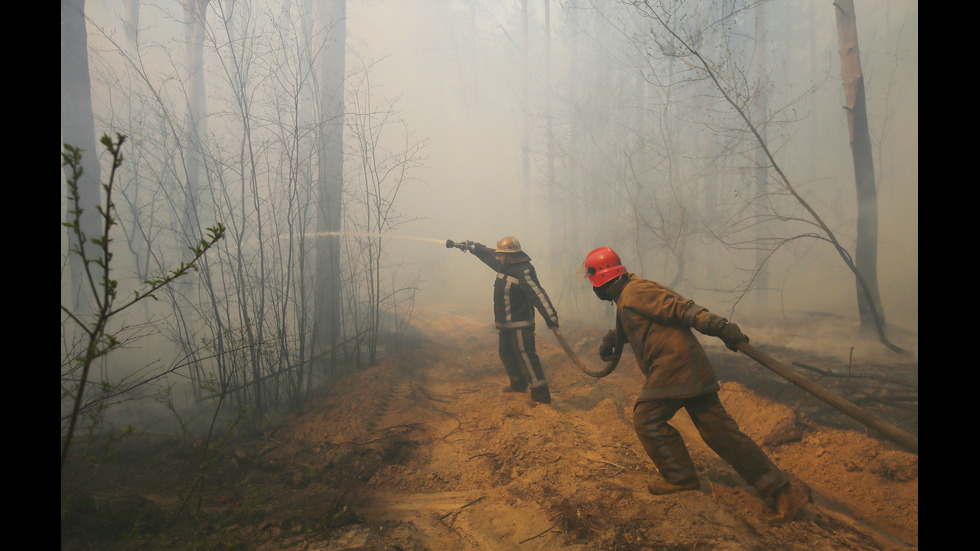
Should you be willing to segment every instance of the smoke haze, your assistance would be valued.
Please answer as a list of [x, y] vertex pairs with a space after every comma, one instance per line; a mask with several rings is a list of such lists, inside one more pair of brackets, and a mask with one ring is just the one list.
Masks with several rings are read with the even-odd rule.
[[[676, 290], [723, 315], [815, 311], [857, 318], [855, 279], [824, 240], [800, 240], [778, 250], [767, 267], [769, 293], [765, 310], [745, 290], [756, 251], [724, 248], [719, 241], [747, 233], [746, 225], [725, 224], [726, 217], [748, 209], [743, 201], [753, 193], [751, 170], [755, 152], [716, 91], [684, 82], [682, 64], [665, 60], [647, 31], [658, 26], [617, 2], [550, 2], [550, 37], [546, 36], [542, 2], [527, 3], [528, 64], [525, 83], [521, 2], [398, 1], [347, 1], [347, 92], [368, 73], [372, 109], [392, 112], [380, 143], [391, 151], [403, 151], [406, 141], [423, 144], [391, 210], [402, 220], [386, 240], [384, 265], [399, 277], [419, 276], [415, 306], [459, 304], [492, 321], [492, 272], [475, 258], [444, 246], [445, 240], [472, 240], [490, 246], [507, 234], [519, 238], [562, 317], [608, 322], [609, 311], [573, 273], [593, 247], [614, 247], [630, 270], [643, 277], [669, 284], [684, 265]], [[853, 254], [856, 229], [855, 180], [845, 112], [833, 5], [796, 0], [767, 4], [768, 140], [782, 169]], [[873, 144], [878, 200], [878, 279], [887, 323], [917, 333], [918, 312], [917, 243], [917, 1], [855, 3]], [[86, 1], [96, 132], [126, 131], [134, 144], [144, 141], [124, 120], [123, 101], [143, 99], [127, 90], [143, 86], [119, 51], [140, 62], [149, 80], [171, 105], [182, 106], [179, 83], [185, 36], [179, 2], [143, 0], [140, 15], [140, 57], [134, 55], [123, 37], [123, 1]], [[223, 85], [220, 57], [205, 48], [210, 137], [216, 144], [233, 140], [233, 125], [219, 116], [231, 94]], [[261, 28], [269, 29], [288, 1], [249, 2]], [[806, 217], [785, 193], [777, 193], [768, 204], [791, 217]], [[774, 235], [817, 230], [768, 221], [765, 230]], [[753, 9], [747, 8], [724, 23], [752, 29]], [[684, 227], [683, 261], [672, 254], [675, 227]], [[363, 184], [356, 175], [346, 181], [345, 196], [354, 197]], [[253, 89], [259, 100], [274, 85], [265, 80]], [[709, 205], [708, 180], [716, 182], [717, 195]], [[529, 182], [523, 182], [526, 138]], [[272, 155], [263, 161], [270, 168], [281, 159]], [[812, 19], [814, 27], [790, 25]], [[548, 144], [549, 119], [555, 140]]]

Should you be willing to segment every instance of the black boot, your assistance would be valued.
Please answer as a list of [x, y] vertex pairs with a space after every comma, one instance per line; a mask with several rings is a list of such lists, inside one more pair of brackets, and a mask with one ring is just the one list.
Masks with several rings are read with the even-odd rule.
[[551, 403], [551, 399], [549, 387], [546, 385], [536, 387], [531, 388], [531, 397], [532, 401], [539, 403], [547, 404]]

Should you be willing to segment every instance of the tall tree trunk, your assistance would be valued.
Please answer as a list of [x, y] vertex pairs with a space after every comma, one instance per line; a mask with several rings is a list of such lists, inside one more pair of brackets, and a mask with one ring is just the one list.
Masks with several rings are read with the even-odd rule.
[[189, 244], [195, 243], [199, 234], [200, 222], [198, 215], [198, 200], [200, 193], [201, 160], [206, 129], [206, 95], [203, 60], [203, 45], [206, 34], [206, 16], [209, 0], [183, 0], [186, 44], [185, 57], [188, 75], [188, 102], [185, 123], [185, 156], [186, 184], [181, 226], [185, 237]]
[[[809, 69], [811, 86], [815, 86], [818, 79], [817, 56], [817, 29], [815, 0], [809, 0], [808, 14], [809, 46]], [[810, 146], [808, 158], [808, 178], [815, 178], [817, 170], [817, 161], [819, 157], [816, 144], [820, 143], [819, 132], [819, 117], [810, 115], [809, 120]], [[817, 101], [815, 93], [810, 99], [812, 112], [817, 112]]]
[[[756, 267], [757, 273], [755, 281], [757, 307], [762, 315], [768, 312], [769, 281], [765, 261], [769, 252], [766, 246], [767, 236], [765, 226], [761, 222], [768, 212], [768, 158], [762, 147], [757, 147], [756, 152], [755, 189], [755, 212], [758, 219], [756, 227], [758, 239], [756, 257]], [[754, 57], [758, 87], [754, 99], [756, 115], [760, 135], [763, 142], [767, 142], [768, 110], [768, 86], [766, 20], [765, 3], [758, 3], [755, 9], [755, 48]]]
[[[545, 132], [547, 163], [547, 193], [548, 205], [553, 207], [558, 204], [558, 197], [556, 187], [555, 160], [555, 142], [553, 118], [552, 83], [551, 23], [550, 6], [550, 0], [543, 0], [544, 14], [545, 49], [545, 113], [546, 127]], [[561, 238], [557, 230], [560, 226], [561, 221], [555, 213], [555, 209], [548, 209], [550, 216], [549, 248], [550, 254], [554, 257], [561, 248]]]
[[529, 70], [529, 57], [528, 12], [527, 0], [521, 0], [522, 13], [522, 131], [521, 142], [522, 146], [521, 157], [522, 162], [521, 181], [521, 217], [518, 227], [522, 233], [526, 233], [529, 227], [531, 191], [530, 174], [530, 126], [529, 83], [530, 79]]
[[[101, 222], [97, 208], [100, 198], [100, 169], [96, 147], [95, 125], [92, 106], [87, 44], [87, 33], [84, 12], [85, 0], [61, 0], [61, 141], [82, 150], [82, 174], [78, 182], [79, 205], [82, 210], [79, 222], [82, 233], [90, 240], [101, 235]], [[70, 301], [78, 313], [84, 313], [90, 304], [91, 292], [84, 284], [84, 264], [78, 255], [70, 255]], [[98, 250], [88, 242], [85, 249], [88, 259], [94, 259]], [[96, 284], [102, 280], [103, 275], [95, 264], [90, 264]], [[71, 221], [75, 216], [68, 212], [66, 220]], [[68, 210], [72, 210], [74, 206], [69, 200]]]
[[345, 74], [346, 0], [324, 0], [314, 5], [317, 11], [317, 31], [313, 46], [315, 52], [323, 45], [323, 51], [319, 53], [318, 73], [319, 135], [318, 158], [318, 195], [316, 254], [315, 326], [314, 333], [316, 355], [324, 368], [337, 366], [336, 353], [331, 353], [327, 359], [323, 354], [334, 349], [341, 339], [341, 302], [340, 237], [332, 233], [341, 231], [342, 216], [341, 205], [343, 185], [344, 80]]
[[[701, 130], [701, 145], [705, 159], [703, 185], [704, 207], [702, 219], [714, 221], [720, 219], [721, 191], [723, 185], [719, 182], [720, 166], [723, 155], [716, 135], [705, 126]], [[704, 278], [700, 283], [701, 287], [713, 288], [718, 287], [719, 254], [703, 254]], [[700, 101], [700, 115], [705, 123], [711, 120], [713, 105], [706, 99], [713, 95], [710, 81], [702, 82], [704, 97]], [[722, 43], [718, 35], [720, 31], [714, 29], [701, 35], [703, 48], [718, 48]], [[704, 21], [716, 21], [724, 18], [723, 8], [713, 4], [704, 7]], [[649, 33], [644, 33], [642, 40], [646, 43], [649, 39]], [[713, 243], [700, 245], [712, 249], [717, 245]]]
[[142, 0], [124, 0], [125, 10], [124, 31], [128, 40], [133, 44], [138, 44], [139, 20], [140, 9]]
[[853, 0], [836, 0], [835, 6], [845, 103], [856, 182], [858, 210], [857, 233], [854, 261], [859, 277], [857, 283], [857, 296], [861, 327], [866, 330], [875, 327], [874, 313], [878, 313], [883, 328], [884, 321], [877, 281], [877, 241], [878, 225], [877, 202], [872, 146], [868, 123], [863, 75], [861, 65]]
[[[315, 302], [315, 290], [308, 285], [307, 270], [310, 264], [307, 259], [306, 231], [309, 227], [310, 210], [307, 204], [301, 209], [300, 226], [303, 230], [298, 236], [299, 242], [297, 248], [300, 255], [296, 285], [300, 295], [299, 306], [297, 310], [297, 330], [299, 337], [300, 356], [298, 361], [300, 365], [307, 365], [306, 356], [315, 357], [315, 350], [309, 345], [316, 342], [316, 338], [308, 338], [308, 327], [312, 326], [310, 304]], [[298, 42], [300, 62], [300, 66], [310, 70], [310, 74], [314, 73], [312, 45], [315, 27], [313, 13], [312, 0], [301, 0], [298, 4], [302, 18], [300, 28], [301, 38]], [[304, 139], [297, 149], [300, 161], [298, 174], [300, 188], [315, 196], [312, 170], [315, 145]], [[316, 119], [315, 96], [315, 87], [311, 81], [304, 81], [298, 109], [299, 128], [309, 128]], [[309, 365], [306, 369], [306, 391], [312, 390], [314, 365]]]
[[[146, 255], [147, 239], [143, 237], [142, 221], [138, 213], [141, 192], [139, 162], [139, 154], [137, 149], [134, 163], [132, 157], [127, 157], [127, 163], [119, 167], [120, 181], [128, 182], [128, 185], [120, 190], [126, 198], [132, 212], [133, 222], [132, 227], [124, 226], [120, 228], [126, 236], [128, 248], [133, 255], [136, 275], [142, 281], [150, 278], [148, 267], [149, 255]], [[134, 53], [139, 52], [139, 20], [141, 0], [124, 0], [125, 9], [124, 28], [127, 47]], [[126, 115], [125, 127], [132, 129], [137, 125], [134, 105], [139, 105], [130, 94], [125, 94], [123, 108]], [[127, 89], [133, 89], [134, 85], [131, 79], [131, 73], [126, 71]], [[138, 109], [141, 121], [142, 119], [142, 109]], [[143, 308], [149, 307], [144, 303]]]

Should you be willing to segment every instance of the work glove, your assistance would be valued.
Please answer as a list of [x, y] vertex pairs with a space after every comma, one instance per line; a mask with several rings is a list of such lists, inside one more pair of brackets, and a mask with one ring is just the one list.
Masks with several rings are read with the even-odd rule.
[[551, 321], [550, 319], [545, 321], [548, 328], [553, 330], [559, 328], [559, 324], [557, 320]]
[[599, 355], [602, 360], [607, 362], [616, 359], [616, 356], [614, 350], [616, 342], [616, 332], [613, 330], [609, 330], [603, 337], [599, 349]]
[[738, 325], [729, 321], [722, 329], [718, 337], [725, 343], [726, 347], [733, 351], [738, 351], [737, 345], [742, 342], [749, 343], [749, 338], [742, 333]]
[[706, 309], [698, 307], [699, 309], [694, 318], [692, 325], [698, 331], [706, 335], [720, 337], [721, 333], [728, 321], [726, 318], [713, 314]]

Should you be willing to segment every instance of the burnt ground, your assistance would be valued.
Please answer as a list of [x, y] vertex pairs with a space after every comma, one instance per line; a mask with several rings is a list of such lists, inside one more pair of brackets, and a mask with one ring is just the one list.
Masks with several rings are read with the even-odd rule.
[[[765, 523], [765, 505], [734, 471], [705, 446], [683, 412], [674, 420], [689, 446], [701, 477], [702, 490], [667, 496], [650, 496], [644, 485], [656, 472], [637, 440], [630, 423], [632, 402], [643, 380], [629, 353], [614, 373], [598, 381], [579, 372], [548, 331], [539, 331], [538, 348], [552, 387], [553, 404], [536, 406], [527, 395], [500, 392], [507, 381], [496, 354], [496, 336], [484, 313], [443, 309], [415, 312], [411, 335], [377, 365], [356, 371], [256, 435], [229, 433], [226, 438], [137, 434], [115, 443], [112, 458], [75, 460], [85, 467], [63, 480], [61, 543], [62, 550], [189, 549], [313, 551], [342, 550], [654, 549], [719, 550], [893, 550], [918, 548], [918, 457], [777, 376], [744, 355], [726, 350], [717, 339], [701, 337], [722, 382], [721, 399], [746, 433], [761, 444], [779, 466], [811, 487], [814, 499], [794, 522], [778, 526]], [[805, 315], [770, 323], [739, 321], [754, 345], [832, 391], [918, 437], [918, 353], [896, 354], [873, 340], [858, 337], [855, 322], [829, 316]], [[565, 321], [561, 330], [583, 360], [598, 366], [595, 355], [602, 331]], [[896, 331], [892, 338], [899, 345], [914, 349], [918, 336]]]

